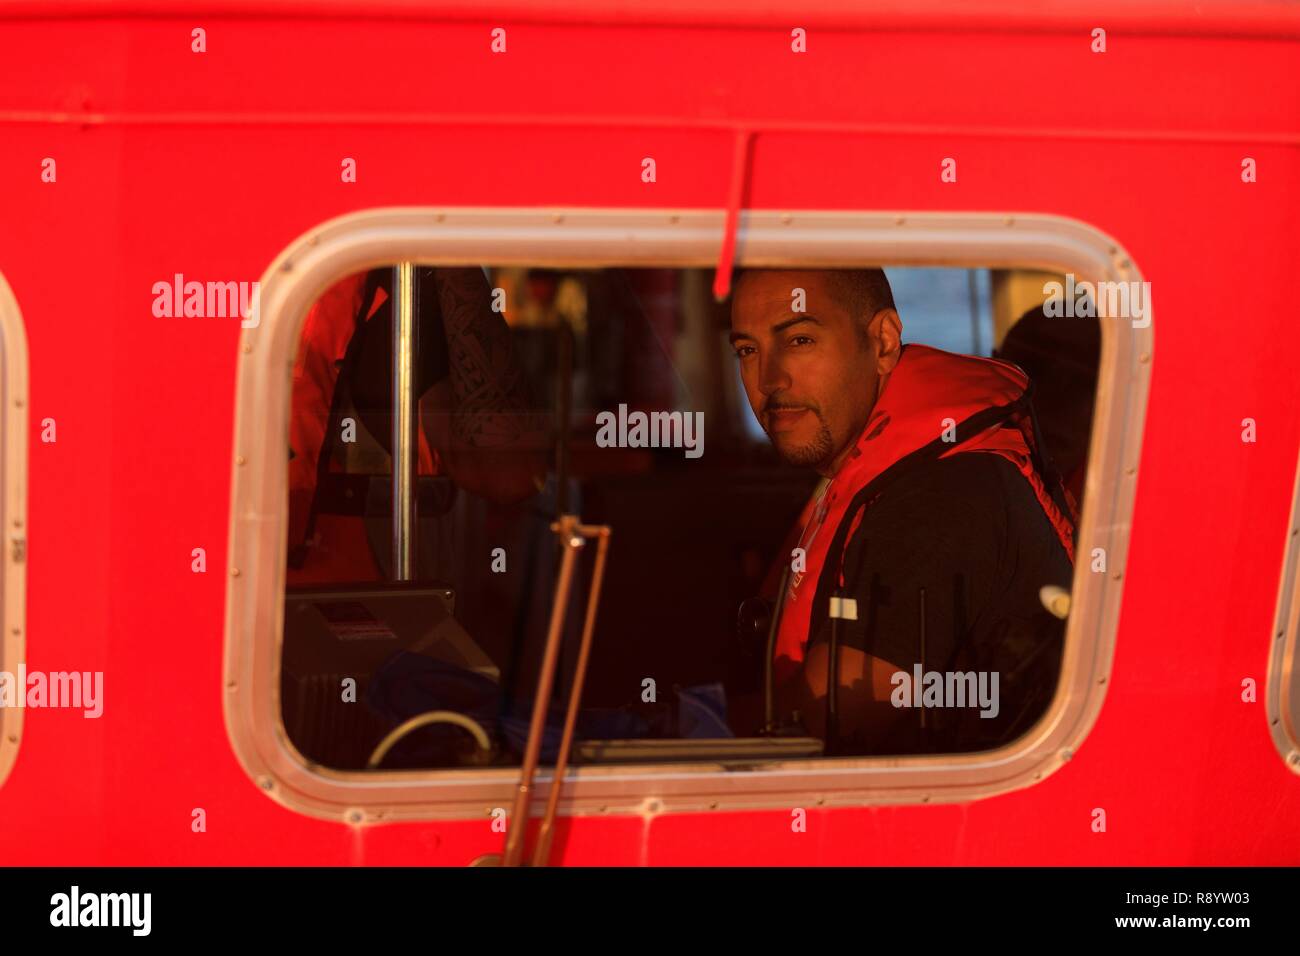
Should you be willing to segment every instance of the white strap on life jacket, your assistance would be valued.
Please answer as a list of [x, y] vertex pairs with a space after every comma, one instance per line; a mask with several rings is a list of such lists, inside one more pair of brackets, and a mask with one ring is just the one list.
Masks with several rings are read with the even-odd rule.
[[832, 596], [829, 600], [829, 617], [845, 620], [857, 620], [857, 606], [856, 599], [836, 597]]

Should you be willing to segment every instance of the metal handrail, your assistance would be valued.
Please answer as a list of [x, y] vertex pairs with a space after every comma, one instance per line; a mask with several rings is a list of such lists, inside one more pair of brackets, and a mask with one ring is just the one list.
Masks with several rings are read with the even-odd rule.
[[393, 269], [392, 380], [393, 417], [392, 423], [393, 545], [393, 580], [410, 581], [416, 578], [417, 482], [418, 478], [419, 446], [417, 400], [415, 393], [415, 366], [418, 353], [415, 266], [414, 262], [401, 262]]

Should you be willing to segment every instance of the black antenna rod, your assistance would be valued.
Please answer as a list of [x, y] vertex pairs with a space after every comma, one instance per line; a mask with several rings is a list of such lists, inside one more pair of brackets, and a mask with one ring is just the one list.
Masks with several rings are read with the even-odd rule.
[[763, 732], [768, 735], [775, 731], [774, 672], [774, 661], [779, 621], [784, 605], [784, 600], [791, 567], [786, 563], [781, 578], [777, 598], [769, 620], [765, 660], [764, 683], [764, 702], [765, 712]]
[[[920, 615], [920, 647], [921, 669], [921, 680], [923, 684], [925, 679], [926, 643], [926, 612], [925, 589], [921, 588], [919, 593]], [[919, 698], [921, 702], [920, 725], [923, 730], [926, 726], [926, 716], [924, 706], [924, 695], [923, 690]]]
[[831, 599], [831, 604], [828, 677], [826, 704], [825, 748], [828, 755], [837, 752], [838, 732], [839, 626], [841, 608], [833, 605], [841, 604], [839, 591], [837, 588]]

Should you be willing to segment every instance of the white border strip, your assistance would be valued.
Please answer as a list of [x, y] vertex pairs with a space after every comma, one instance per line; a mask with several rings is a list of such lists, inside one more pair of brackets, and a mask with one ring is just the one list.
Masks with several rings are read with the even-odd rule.
[[1293, 772], [1300, 774], [1300, 672], [1297, 668], [1297, 646], [1300, 641], [1300, 602], [1297, 598], [1297, 591], [1300, 586], [1300, 464], [1298, 464], [1296, 484], [1288, 527], [1285, 555], [1280, 578], [1277, 607], [1270, 643], [1266, 698], [1266, 715], [1272, 740], [1283, 760]]
[[[6, 280], [0, 275], [0, 373], [0, 428], [4, 429], [0, 441], [0, 481], [4, 482], [0, 495], [0, 559], [3, 563], [3, 590], [0, 594], [0, 617], [3, 623], [3, 633], [0, 637], [0, 671], [16, 672], [25, 659], [26, 622], [25, 617], [26, 602], [28, 441], [28, 346], [22, 317], [16, 300]], [[24, 708], [0, 708], [0, 786], [4, 783], [15, 762], [22, 738]]]

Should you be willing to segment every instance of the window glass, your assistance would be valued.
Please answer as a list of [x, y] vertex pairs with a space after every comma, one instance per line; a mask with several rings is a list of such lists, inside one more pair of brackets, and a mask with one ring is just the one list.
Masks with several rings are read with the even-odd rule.
[[[419, 407], [413, 580], [394, 574], [392, 268], [340, 278], [307, 313], [294, 366], [289, 443], [288, 536], [281, 702], [287, 736], [308, 760], [334, 769], [518, 766], [544, 656], [562, 551], [551, 525], [564, 513], [612, 531], [576, 734], [574, 763], [709, 758], [743, 752], [786, 757], [962, 752], [998, 747], [1025, 733], [1056, 690], [1072, 574], [1071, 554], [1096, 386], [1099, 333], [1095, 319], [1047, 318], [1030, 295], [1037, 273], [920, 267], [856, 272], [739, 270], [728, 302], [713, 302], [711, 270], [484, 267], [414, 270], [417, 354], [411, 365]], [[554, 759], [576, 663], [597, 549], [581, 548], [565, 613], [542, 762]], [[383, 750], [381, 743], [408, 720], [437, 714]]]

